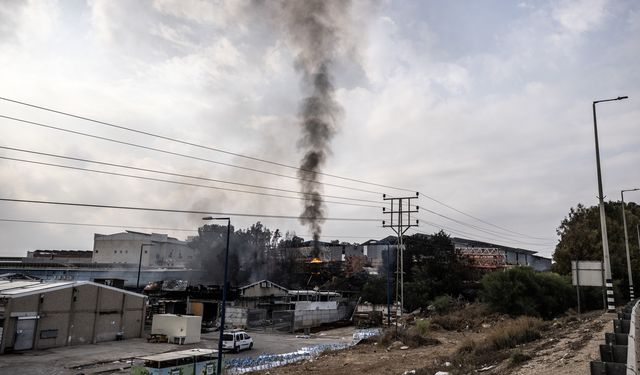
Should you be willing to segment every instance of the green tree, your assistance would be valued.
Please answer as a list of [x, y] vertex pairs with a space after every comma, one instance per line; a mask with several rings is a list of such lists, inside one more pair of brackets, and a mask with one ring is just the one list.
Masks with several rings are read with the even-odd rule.
[[[599, 210], [597, 206], [586, 207], [579, 203], [575, 208], [571, 208], [567, 217], [563, 219], [557, 230], [560, 239], [553, 255], [555, 271], [563, 275], [571, 275], [571, 260], [594, 260], [601, 261], [603, 257]], [[616, 296], [623, 294], [626, 299], [628, 295], [628, 277], [621, 205], [620, 201], [614, 202], [610, 201], [605, 203], [605, 210], [611, 267], [614, 283], [617, 287]], [[629, 241], [633, 275], [634, 280], [638, 280], [638, 271], [640, 267], [640, 260], [637, 255], [639, 251], [637, 235], [635, 229], [640, 222], [640, 206], [632, 202], [626, 204], [625, 210], [629, 235]]]
[[387, 281], [385, 277], [373, 277], [375, 278], [370, 278], [362, 288], [361, 296], [363, 301], [370, 302], [374, 304], [386, 304], [387, 300], [387, 296], [386, 292], [387, 288]]
[[550, 319], [562, 313], [574, 304], [574, 291], [568, 280], [555, 273], [539, 273], [528, 267], [517, 267], [507, 270], [493, 272], [485, 276], [482, 280], [481, 298], [495, 311], [515, 316], [522, 315], [539, 316], [545, 319]]
[[419, 234], [407, 237], [404, 241], [406, 246], [404, 257], [405, 279], [405, 308], [411, 310], [426, 306], [437, 296], [448, 294], [454, 296], [460, 293], [462, 285], [462, 281], [465, 277], [465, 268], [456, 255], [454, 246], [449, 236], [441, 231], [430, 236]]

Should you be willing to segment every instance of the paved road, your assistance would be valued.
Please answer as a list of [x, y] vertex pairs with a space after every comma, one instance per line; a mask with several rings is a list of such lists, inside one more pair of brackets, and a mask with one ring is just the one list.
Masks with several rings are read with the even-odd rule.
[[[163, 343], [149, 343], [144, 339], [135, 339], [52, 349], [39, 351], [31, 351], [20, 354], [8, 354], [0, 356], [0, 374], [66, 375], [89, 374], [129, 374], [127, 359], [166, 352], [194, 348], [208, 348], [217, 349], [217, 332], [204, 334], [201, 343], [181, 346]], [[344, 342], [351, 342], [353, 326], [317, 333], [310, 338], [301, 338], [291, 334], [287, 334], [260, 332], [248, 332], [254, 339], [254, 349], [236, 353], [225, 354], [230, 358], [247, 357], [254, 357], [264, 353], [278, 354], [292, 352], [304, 346], [319, 344], [328, 344]]]
[[[327, 331], [312, 335], [311, 338], [302, 338], [298, 335], [255, 331], [249, 331], [248, 334], [254, 339], [254, 348], [251, 350], [246, 350], [239, 353], [226, 353], [225, 355], [230, 358], [245, 357], [254, 357], [264, 353], [275, 354], [287, 353], [295, 351], [305, 346], [320, 344], [348, 343], [352, 341], [353, 327], [346, 327]], [[205, 347], [210, 348], [217, 349], [218, 341], [218, 332], [206, 334], [202, 336]]]

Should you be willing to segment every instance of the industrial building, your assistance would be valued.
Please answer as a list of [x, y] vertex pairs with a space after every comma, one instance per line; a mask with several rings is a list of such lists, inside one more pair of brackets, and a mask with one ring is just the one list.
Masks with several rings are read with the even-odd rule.
[[187, 242], [176, 239], [165, 234], [151, 233], [152, 234], [132, 231], [127, 231], [110, 235], [94, 234], [93, 263], [126, 264], [132, 264], [150, 267], [185, 267], [195, 260], [195, 250], [187, 246]]
[[313, 290], [289, 290], [266, 279], [238, 288], [238, 298], [226, 308], [225, 319], [229, 325], [237, 327], [269, 327], [281, 331], [290, 332], [300, 329], [319, 326], [325, 323], [335, 322], [347, 318], [355, 306], [354, 301], [349, 301], [337, 292]]
[[479, 241], [457, 238], [452, 238], [458, 257], [467, 261], [469, 267], [481, 270], [489, 270], [502, 269], [517, 266], [528, 266], [537, 271], [549, 271], [551, 268], [551, 259], [535, 255], [537, 252], [529, 250], [498, 245]]
[[33, 251], [27, 251], [27, 262], [38, 263], [46, 263], [48, 262], [78, 264], [85, 263], [91, 263], [93, 254], [93, 252], [89, 250], [37, 250]]
[[143, 333], [146, 303], [145, 296], [88, 281], [70, 281], [44, 282], [36, 280], [9, 278], [2, 278], [0, 282], [0, 353], [86, 344], [141, 337]]

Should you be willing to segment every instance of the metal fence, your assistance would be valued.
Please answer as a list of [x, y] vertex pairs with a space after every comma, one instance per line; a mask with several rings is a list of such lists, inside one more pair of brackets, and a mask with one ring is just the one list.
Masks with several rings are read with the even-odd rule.
[[295, 311], [291, 310], [285, 310], [283, 311], [273, 311], [272, 316], [270, 323], [270, 328], [278, 331], [285, 332], [293, 332], [295, 319]]

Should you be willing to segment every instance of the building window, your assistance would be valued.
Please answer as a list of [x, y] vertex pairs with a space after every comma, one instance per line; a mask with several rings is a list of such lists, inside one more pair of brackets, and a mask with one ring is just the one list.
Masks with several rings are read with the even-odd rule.
[[40, 333], [40, 338], [42, 339], [57, 338], [58, 332], [58, 330], [56, 329], [51, 329], [49, 330], [42, 330]]
[[98, 253], [98, 250], [95, 250], [95, 253]]
[[144, 250], [144, 253], [147, 254], [149, 252], [146, 250]]
[[114, 250], [114, 254], [117, 254], [117, 250]]

